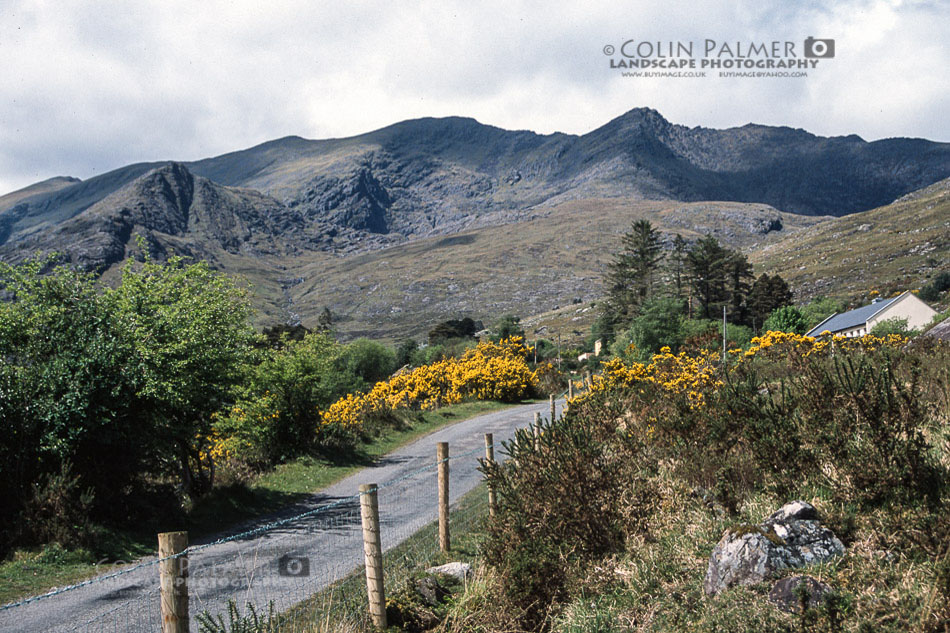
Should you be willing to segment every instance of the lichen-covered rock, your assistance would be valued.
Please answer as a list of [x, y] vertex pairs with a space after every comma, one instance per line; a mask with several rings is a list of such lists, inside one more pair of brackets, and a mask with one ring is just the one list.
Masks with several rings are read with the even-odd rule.
[[713, 595], [731, 586], [756, 584], [772, 576], [781, 569], [795, 568], [826, 561], [844, 553], [844, 546], [831, 530], [820, 525], [817, 512], [814, 507], [804, 501], [794, 501], [784, 506], [759, 525], [741, 525], [728, 529], [712, 552], [703, 588], [707, 595]]
[[430, 574], [447, 576], [455, 578], [460, 581], [464, 581], [472, 575], [472, 565], [462, 562], [451, 562], [446, 564], [426, 569], [426, 573]]

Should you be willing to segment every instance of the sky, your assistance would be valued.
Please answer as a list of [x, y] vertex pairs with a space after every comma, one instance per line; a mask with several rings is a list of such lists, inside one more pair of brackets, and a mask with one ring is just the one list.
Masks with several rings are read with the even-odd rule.
[[[676, 124], [721, 128], [754, 123], [802, 128], [824, 136], [857, 134], [867, 140], [905, 135], [949, 142], [950, 1], [901, 0], [665, 2], [636, 0], [605, 3], [442, 0], [438, 2], [151, 0], [98, 1], [2, 0], [0, 7], [0, 194], [58, 175], [87, 178], [133, 162], [157, 160], [191, 160], [222, 154], [288, 135], [318, 138], [351, 136], [414, 117], [460, 115], [503, 128], [583, 134], [636, 107], [651, 107]], [[681, 72], [706, 72], [706, 77], [628, 76], [610, 64], [629, 60], [616, 51], [641, 51], [645, 59], [662, 60], [648, 49], [662, 49], [670, 42], [693, 43], [695, 63], [701, 64], [706, 41], [729, 45], [725, 59], [748, 43], [793, 42], [800, 60], [808, 37], [834, 40], [834, 58], [821, 58], [800, 77], [719, 76], [722, 70], [677, 69]]]

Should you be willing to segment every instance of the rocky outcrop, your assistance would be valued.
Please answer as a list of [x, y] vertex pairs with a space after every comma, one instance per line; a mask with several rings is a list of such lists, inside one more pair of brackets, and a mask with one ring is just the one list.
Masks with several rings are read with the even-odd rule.
[[925, 335], [931, 337], [948, 342], [950, 342], [950, 318], [933, 327], [925, 333]]
[[732, 586], [756, 584], [776, 575], [779, 571], [827, 561], [844, 553], [844, 546], [831, 530], [821, 525], [817, 512], [812, 505], [802, 501], [794, 501], [782, 507], [759, 525], [741, 525], [728, 529], [714, 549], [708, 566], [704, 584], [706, 595], [714, 595]]

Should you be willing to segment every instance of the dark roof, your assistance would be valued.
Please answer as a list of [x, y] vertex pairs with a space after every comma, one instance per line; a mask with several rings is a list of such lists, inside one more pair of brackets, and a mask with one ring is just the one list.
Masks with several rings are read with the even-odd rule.
[[806, 334], [809, 336], [816, 336], [825, 331], [829, 331], [834, 333], [863, 325], [874, 315], [888, 306], [900, 297], [895, 297], [890, 299], [881, 300], [844, 313], [837, 313], [826, 319]]

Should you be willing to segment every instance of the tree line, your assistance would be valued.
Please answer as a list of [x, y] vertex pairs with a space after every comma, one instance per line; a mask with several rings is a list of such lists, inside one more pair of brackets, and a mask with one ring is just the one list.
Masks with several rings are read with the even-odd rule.
[[680, 235], [676, 235], [669, 250], [665, 248], [661, 236], [648, 220], [636, 220], [621, 239], [621, 247], [610, 262], [604, 280], [607, 295], [594, 330], [594, 336], [611, 341], [622, 337], [627, 342], [639, 341], [639, 347], [646, 352], [654, 352], [663, 341], [676, 343], [691, 333], [689, 322], [700, 323], [721, 319], [725, 308], [727, 321], [734, 326], [759, 329], [777, 309], [791, 305], [792, 294], [787, 283], [778, 275], [762, 274], [756, 278], [748, 258], [739, 251], [722, 245], [714, 236], [706, 235], [691, 244]]

